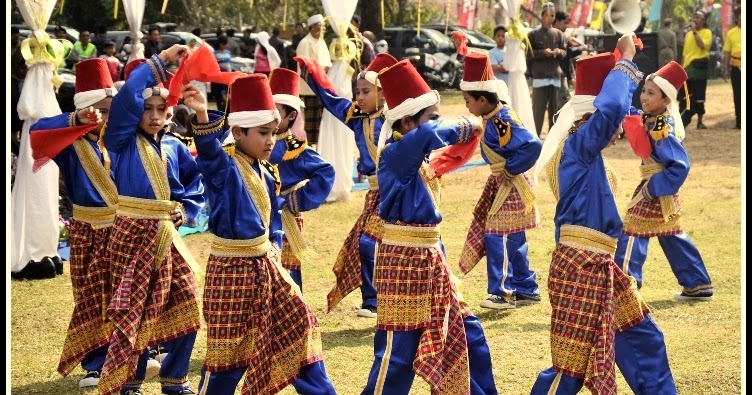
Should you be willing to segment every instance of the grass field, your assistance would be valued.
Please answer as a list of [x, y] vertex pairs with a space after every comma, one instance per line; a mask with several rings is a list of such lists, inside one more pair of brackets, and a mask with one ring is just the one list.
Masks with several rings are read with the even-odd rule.
[[[715, 301], [694, 303], [674, 301], [673, 296], [679, 287], [656, 240], [651, 241], [648, 259], [645, 265], [642, 294], [653, 310], [653, 317], [664, 332], [674, 377], [681, 395], [742, 394], [743, 351], [742, 298], [744, 294], [742, 232], [744, 182], [742, 162], [745, 156], [740, 130], [734, 130], [731, 86], [717, 79], [709, 85], [705, 123], [710, 129], [699, 131], [690, 126], [684, 143], [692, 162], [692, 169], [682, 191], [683, 203], [682, 219], [685, 229], [701, 252], [715, 287]], [[352, 201], [328, 204], [306, 215], [306, 236], [318, 253], [318, 261], [303, 269], [305, 299], [315, 308], [322, 328], [325, 364], [339, 394], [360, 394], [373, 360], [373, 335], [375, 320], [355, 317], [361, 299], [358, 290], [348, 297], [330, 315], [325, 312], [326, 294], [335, 281], [330, 268], [342, 243], [361, 209], [366, 192], [356, 192]], [[482, 321], [491, 350], [496, 384], [501, 394], [515, 395], [528, 394], [538, 372], [550, 365], [549, 334], [550, 305], [547, 298], [546, 283], [553, 244], [553, 224], [554, 198], [543, 182], [537, 191], [542, 226], [528, 233], [530, 265], [538, 274], [544, 302], [538, 305], [505, 311], [488, 311], [477, 306], [485, 298], [486, 280], [484, 261], [463, 279], [462, 288], [467, 301]], [[72, 307], [71, 284], [67, 265], [66, 274], [50, 280], [10, 281], [10, 373], [5, 379], [14, 394], [96, 394], [95, 390], [80, 391], [77, 385], [84, 372], [79, 368], [68, 378], [61, 378], [55, 371]], [[458, 275], [457, 262], [474, 206], [490, 170], [485, 166], [446, 176], [443, 182], [441, 209], [444, 216], [442, 231], [450, 266]], [[619, 207], [625, 208], [639, 179], [639, 160], [632, 154], [627, 142], [623, 140], [604, 153], [620, 176]], [[206, 330], [201, 329], [192, 355], [190, 379], [196, 388], [205, 352]], [[187, 236], [186, 241], [200, 265], [205, 265], [209, 252], [210, 235]], [[460, 94], [442, 94], [442, 112], [448, 117], [466, 112]], [[429, 394], [427, 386], [418, 378], [410, 394]], [[159, 394], [159, 384], [154, 380], [144, 385], [145, 394]], [[618, 394], [632, 393], [620, 376]], [[293, 388], [287, 388], [281, 394], [295, 394]]]

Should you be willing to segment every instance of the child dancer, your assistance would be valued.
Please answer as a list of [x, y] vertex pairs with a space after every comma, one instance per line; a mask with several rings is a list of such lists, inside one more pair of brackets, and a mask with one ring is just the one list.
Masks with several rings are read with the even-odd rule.
[[374, 360], [363, 395], [408, 394], [416, 373], [428, 383], [434, 395], [497, 394], [492, 371], [490, 353], [481, 325], [464, 304], [446, 262], [440, 239], [441, 215], [439, 211], [440, 182], [430, 174], [426, 158], [434, 150], [454, 144], [466, 142], [481, 132], [480, 120], [463, 117], [457, 120], [439, 120], [439, 94], [429, 88], [409, 62], [401, 61], [379, 75], [388, 107], [385, 127], [381, 133], [391, 135], [380, 154], [378, 177], [380, 194], [379, 215], [385, 222], [385, 231], [377, 253], [375, 281], [378, 291], [379, 312], [374, 343]]
[[280, 181], [275, 167], [268, 162], [274, 146], [280, 115], [275, 106], [266, 76], [259, 73], [239, 78], [231, 85], [231, 113], [227, 119], [234, 144], [231, 155], [224, 151], [218, 138], [222, 131], [225, 115], [220, 112], [207, 113], [206, 100], [192, 84], [182, 87], [185, 104], [196, 111], [194, 126], [199, 165], [204, 176], [211, 210], [209, 228], [214, 237], [207, 267], [204, 292], [203, 311], [208, 330], [206, 355], [199, 386], [199, 394], [232, 395], [243, 375], [242, 395], [275, 394], [291, 383], [300, 394], [333, 395], [335, 391], [324, 367], [320, 333], [314, 312], [303, 300], [298, 288], [280, 264], [278, 246], [281, 242], [281, 236], [275, 226], [280, 223], [278, 201], [275, 196], [279, 191]]
[[629, 279], [614, 263], [613, 256], [622, 226], [615, 200], [616, 174], [602, 156], [602, 150], [615, 143], [621, 123], [630, 106], [632, 94], [643, 76], [631, 60], [635, 54], [634, 33], [622, 35], [616, 46], [624, 58], [616, 62], [613, 54], [606, 53], [577, 60], [575, 95], [562, 109], [558, 119], [548, 134], [535, 170], [536, 177], [544, 168], [548, 170], [549, 183], [557, 201], [554, 219], [556, 247], [552, 257], [548, 287], [551, 306], [551, 350], [553, 366], [539, 373], [531, 394], [577, 394], [584, 384], [593, 394], [617, 394], [615, 362], [632, 390], [637, 394], [677, 394], [669, 364], [662, 332], [649, 315], [649, 309]]
[[376, 318], [376, 290], [373, 285], [373, 274], [376, 249], [383, 232], [383, 224], [377, 215], [379, 199], [378, 186], [376, 178], [377, 144], [384, 119], [383, 112], [384, 96], [380, 94], [381, 86], [377, 79], [379, 71], [398, 62], [390, 54], [378, 54], [365, 71], [359, 73], [355, 92], [357, 102], [353, 103], [347, 98], [337, 97], [321, 67], [313, 59], [297, 57], [302, 75], [326, 109], [350, 127], [354, 132], [360, 156], [358, 172], [368, 177], [370, 189], [366, 196], [363, 210], [344, 242], [333, 268], [336, 278], [336, 284], [328, 295], [328, 311], [333, 310], [339, 302], [360, 285], [362, 300], [361, 308], [356, 312], [359, 317]]
[[111, 298], [110, 265], [106, 251], [117, 207], [117, 192], [110, 170], [110, 158], [101, 140], [108, 117], [113, 96], [117, 93], [106, 61], [100, 57], [81, 61], [76, 66], [79, 74], [87, 77], [77, 79], [74, 101], [77, 111], [39, 120], [30, 130], [55, 129], [93, 123], [91, 116], [96, 112], [100, 117], [98, 126], [81, 137], [79, 132], [66, 139], [62, 136], [36, 131], [31, 141], [36, 142], [39, 137], [36, 133], [43, 133], [44, 145], [56, 145], [55, 154], [52, 158], [59, 167], [73, 204], [73, 211], [69, 229], [71, 252], [70, 260], [74, 307], [57, 371], [65, 377], [80, 363], [87, 375], [78, 382], [81, 388], [98, 385], [113, 327], [106, 319], [106, 311]]
[[481, 141], [481, 153], [485, 161], [490, 164], [491, 173], [473, 213], [473, 217], [459, 264], [461, 271], [467, 274], [485, 254], [487, 258], [488, 288], [489, 298], [481, 302], [481, 307], [493, 309], [506, 309], [541, 302], [535, 271], [530, 270], [527, 256], [528, 246], [525, 230], [538, 227], [539, 219], [531, 183], [524, 173], [532, 167], [539, 156], [542, 145], [536, 134], [525, 128], [514, 110], [510, 108], [506, 84], [494, 77], [490, 62], [487, 55], [472, 53], [465, 58], [464, 74], [460, 86], [468, 109], [473, 115], [482, 117], [484, 121], [484, 132]]
[[647, 76], [641, 95], [642, 111], [632, 108], [630, 112], [635, 118], [641, 116], [640, 125], [633, 129], [627, 128], [627, 135], [639, 155], [643, 158], [641, 168], [642, 179], [626, 211], [623, 233], [620, 237], [615, 257], [616, 263], [628, 274], [636, 279], [638, 288], [642, 286], [642, 268], [646, 258], [650, 237], [657, 237], [671, 268], [683, 289], [674, 297], [678, 300], [710, 300], [714, 297], [711, 281], [699, 251], [681, 227], [679, 189], [687, 178], [690, 168], [689, 158], [681, 142], [684, 137], [684, 126], [681, 121], [677, 100], [677, 92], [683, 85], [688, 77], [685, 71], [678, 63], [672, 61], [653, 74]]
[[303, 103], [298, 94], [300, 75], [288, 69], [276, 68], [270, 73], [269, 82], [276, 108], [280, 112], [281, 119], [278, 129], [277, 141], [270, 157], [270, 162], [278, 167], [281, 181], [280, 201], [282, 226], [284, 233], [281, 260], [282, 266], [289, 271], [296, 284], [302, 289], [301, 263], [312, 258], [313, 251], [307, 246], [303, 234], [303, 212], [313, 210], [322, 205], [332, 189], [335, 172], [333, 166], [327, 162], [314, 150], [308, 147], [307, 141], [298, 138], [292, 134], [291, 129], [296, 120], [302, 113]]
[[[113, 294], [108, 310], [108, 316], [114, 326], [99, 388], [101, 394], [108, 395], [118, 391], [122, 394], [139, 394], [149, 357], [147, 346], [163, 343], [170, 352], [164, 360], [160, 372], [163, 395], [192, 394], [187, 377], [191, 353], [200, 324], [198, 290], [195, 278], [196, 263], [177, 232], [177, 227], [195, 218], [204, 202], [200, 174], [186, 147], [176, 139], [165, 135], [167, 89], [162, 86], [168, 79], [165, 63], [177, 61], [188, 52], [184, 45], [176, 45], [127, 70], [129, 75], [119, 94], [113, 99], [107, 132], [104, 137], [104, 144], [110, 155], [119, 198], [108, 253], [111, 257]], [[185, 150], [179, 156], [177, 150]]]

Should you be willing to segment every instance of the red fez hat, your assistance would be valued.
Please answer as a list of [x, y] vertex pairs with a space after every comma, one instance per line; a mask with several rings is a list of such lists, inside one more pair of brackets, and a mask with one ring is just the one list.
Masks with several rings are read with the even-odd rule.
[[267, 76], [263, 74], [256, 73], [236, 79], [230, 88], [232, 96], [230, 102], [231, 113], [268, 110], [276, 110]]
[[77, 74], [82, 77], [76, 79], [74, 100], [74, 104], [77, 109], [86, 108], [102, 100], [107, 97], [112, 97], [117, 93], [108, 68], [107, 61], [102, 58], [94, 58], [80, 61], [76, 66]]
[[127, 63], [124, 69], [124, 79], [126, 80], [128, 79], [130, 74], [135, 68], [137, 66], [147, 61], [146, 60], [145, 58], [138, 58], [133, 60], [132, 60]]
[[597, 96], [601, 89], [605, 78], [614, 67], [616, 62], [615, 56], [611, 53], [603, 53], [598, 55], [582, 57], [575, 62], [576, 74], [575, 95], [582, 95]]
[[76, 64], [76, 73], [84, 78], [77, 78], [75, 85], [75, 94], [89, 91], [115, 87], [107, 65], [107, 61], [102, 58], [94, 58], [84, 60]]
[[391, 111], [396, 109], [405, 102], [414, 100], [423, 95], [430, 93], [431, 89], [408, 60], [402, 60], [386, 70], [380, 73], [379, 78], [383, 88], [383, 92], [387, 105]]
[[269, 76], [269, 85], [273, 95], [283, 94], [295, 96], [299, 96], [299, 75], [295, 72], [285, 68], [277, 68], [271, 72]]
[[[677, 92], [684, 84], [688, 77], [687, 73], [681, 65], [674, 61], [671, 61], [653, 74], [653, 79], [666, 94], [667, 96], [676, 97]], [[666, 80], [666, 83], [660, 80], [660, 79]], [[670, 89], [672, 86], [674, 90]], [[669, 91], [665, 90], [669, 88]]]
[[487, 55], [478, 53], [470, 53], [465, 57], [464, 64], [464, 71], [462, 79], [463, 81], [472, 82], [477, 82], [495, 79], [490, 61]]
[[373, 71], [378, 73], [382, 70], [390, 67], [394, 65], [398, 62], [393, 56], [387, 53], [379, 53], [368, 66], [364, 71]]

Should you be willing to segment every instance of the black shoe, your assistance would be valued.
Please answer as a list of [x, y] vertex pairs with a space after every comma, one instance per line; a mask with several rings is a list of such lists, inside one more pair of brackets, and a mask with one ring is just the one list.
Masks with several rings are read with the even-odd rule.
[[11, 278], [16, 279], [47, 279], [54, 278], [56, 275], [55, 265], [51, 258], [45, 257], [38, 262], [34, 261], [30, 261], [20, 272], [11, 272]]
[[709, 301], [713, 299], [713, 288], [706, 288], [696, 291], [691, 291], [683, 290], [682, 292], [675, 294], [675, 299], [679, 301]]
[[498, 295], [490, 295], [490, 297], [480, 303], [480, 307], [491, 309], [497, 309], [501, 310], [506, 309], [514, 309], [516, 306], [514, 301], [508, 301], [505, 297]]
[[162, 389], [162, 394], [165, 395], [196, 395], [196, 392], [193, 391], [189, 388], [184, 388], [184, 389], [172, 391], [168, 390]]
[[56, 255], [56, 256], [52, 258], [52, 260], [55, 266], [56, 272], [57, 275], [61, 275], [64, 274], [64, 270], [63, 261], [61, 257]]
[[79, 381], [79, 387], [82, 388], [97, 386], [100, 380], [100, 371], [88, 371], [84, 378]]
[[541, 298], [539, 294], [534, 294], [518, 293], [514, 296], [516, 297], [515, 303], [517, 307], [522, 306], [528, 305], [537, 304], [541, 302]]
[[703, 130], [708, 128], [702, 123], [698, 123], [697, 125], [697, 129], [699, 130]]

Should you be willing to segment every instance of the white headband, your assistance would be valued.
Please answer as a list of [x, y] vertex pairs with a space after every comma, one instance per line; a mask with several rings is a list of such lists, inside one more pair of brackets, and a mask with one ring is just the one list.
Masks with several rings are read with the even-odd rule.
[[237, 126], [244, 128], [254, 127], [263, 125], [275, 120], [279, 123], [281, 117], [277, 109], [273, 110], [245, 111], [230, 113], [227, 119], [230, 127]]
[[117, 92], [116, 88], [110, 88], [96, 89], [88, 91], [76, 93], [74, 96], [74, 105], [76, 109], [83, 109], [88, 107], [102, 100], [107, 97], [113, 97]]
[[296, 110], [301, 111], [305, 106], [303, 101], [298, 97], [293, 95], [285, 94], [273, 94], [273, 102], [289, 106]]
[[435, 105], [440, 103], [440, 95], [436, 90], [432, 90], [415, 98], [406, 99], [404, 102], [390, 110], [385, 104], [383, 111], [385, 118], [379, 135], [378, 146], [379, 152], [385, 145], [387, 140], [391, 134], [392, 124], [398, 120], [406, 116], [412, 116], [424, 109], [430, 106]]
[[151, 88], [147, 88], [142, 92], [142, 96], [144, 100], [148, 99], [154, 95], [158, 95], [162, 97], [162, 98], [166, 100], [169, 94], [169, 93], [168, 89], [161, 87], [149, 87]]
[[678, 103], [676, 99], [678, 93], [676, 88], [668, 81], [664, 78], [656, 74], [652, 74], [645, 79], [653, 78], [652, 80], [666, 95], [670, 99], [669, 110], [669, 114], [674, 120], [674, 128], [675, 136], [682, 142], [685, 136], [685, 132]]
[[365, 72], [361, 72], [362, 77], [358, 77], [364, 79], [378, 87], [381, 88], [381, 84], [379, 80], [378, 79], [378, 73], [374, 71], [363, 71]]
[[511, 105], [511, 101], [507, 84], [503, 80], [493, 79], [491, 80], [470, 82], [462, 80], [460, 83], [460, 90], [465, 91], [483, 91], [497, 94], [498, 98], [506, 103]]

